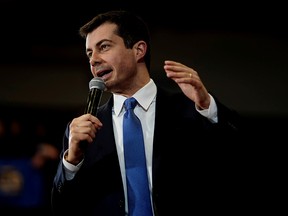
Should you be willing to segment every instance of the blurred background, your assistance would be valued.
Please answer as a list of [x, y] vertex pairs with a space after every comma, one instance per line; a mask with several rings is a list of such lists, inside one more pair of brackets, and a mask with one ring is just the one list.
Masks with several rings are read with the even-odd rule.
[[[176, 87], [164, 76], [163, 63], [166, 59], [179, 61], [195, 69], [200, 75], [207, 88], [229, 107], [238, 111], [242, 118], [246, 129], [247, 143], [251, 143], [253, 154], [264, 154], [261, 158], [268, 158], [267, 167], [271, 159], [277, 158], [286, 143], [286, 137], [288, 113], [288, 47], [287, 10], [285, 6], [275, 1], [266, 3], [234, 2], [197, 3], [193, 1], [161, 2], [153, 4], [143, 1], [128, 2], [124, 1], [58, 1], [21, 1], [5, 0], [0, 3], [1, 48], [0, 54], [0, 138], [2, 165], [6, 167], [9, 162], [24, 158], [32, 159], [43, 142], [51, 144], [55, 149], [51, 155], [44, 157], [55, 162], [54, 153], [61, 149], [62, 136], [68, 121], [84, 111], [89, 88], [88, 83], [92, 77], [85, 53], [85, 42], [78, 34], [79, 28], [97, 14], [110, 9], [129, 9], [142, 16], [150, 28], [152, 40], [152, 77], [171, 90]], [[7, 180], [0, 168], [0, 192], [1, 190], [1, 178], [7, 185]], [[3, 197], [8, 196], [3, 192]]]

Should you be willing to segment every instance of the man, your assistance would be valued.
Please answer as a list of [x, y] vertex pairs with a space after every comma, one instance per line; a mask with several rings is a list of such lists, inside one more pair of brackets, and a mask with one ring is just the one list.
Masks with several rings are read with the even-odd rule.
[[[239, 174], [237, 144], [239, 127], [237, 114], [227, 108], [208, 92], [196, 71], [178, 62], [168, 60], [164, 62], [164, 70], [168, 78], [173, 80], [179, 85], [179, 91], [167, 92], [157, 85], [150, 76], [150, 41], [148, 29], [144, 22], [138, 17], [128, 12], [122, 11], [111, 11], [97, 16], [80, 28], [80, 35], [86, 39], [86, 51], [93, 76], [103, 79], [107, 91], [112, 93], [111, 98], [97, 111], [97, 117], [90, 114], [84, 114], [72, 120], [68, 126], [64, 138], [61, 159], [54, 181], [52, 193], [52, 205], [55, 215], [81, 214], [86, 216], [91, 215], [128, 215], [128, 200], [123, 149], [122, 121], [125, 110], [123, 104], [126, 98], [134, 97], [138, 102], [135, 112], [141, 122], [144, 136], [146, 160], [153, 211], [153, 215], [191, 215], [200, 211], [204, 212], [222, 213], [234, 206], [242, 206], [243, 202], [238, 199], [244, 186], [238, 184]], [[81, 145], [84, 141], [89, 144], [84, 150]]]

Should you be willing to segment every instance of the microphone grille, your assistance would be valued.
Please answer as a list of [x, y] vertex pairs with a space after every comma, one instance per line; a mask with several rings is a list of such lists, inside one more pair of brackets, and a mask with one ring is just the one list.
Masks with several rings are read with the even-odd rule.
[[105, 82], [103, 81], [104, 80], [98, 77], [94, 77], [94, 79], [93, 77], [89, 83], [89, 89], [96, 88], [100, 90], [105, 90], [106, 86], [105, 87]]

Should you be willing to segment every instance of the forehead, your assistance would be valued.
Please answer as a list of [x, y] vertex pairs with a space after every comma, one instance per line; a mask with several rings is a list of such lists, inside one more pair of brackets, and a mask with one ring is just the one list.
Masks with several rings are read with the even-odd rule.
[[101, 41], [99, 40], [107, 39], [111, 39], [114, 35], [115, 37], [115, 33], [117, 26], [117, 25], [113, 23], [104, 23], [87, 35], [86, 42], [86, 45], [88, 45], [87, 43]]

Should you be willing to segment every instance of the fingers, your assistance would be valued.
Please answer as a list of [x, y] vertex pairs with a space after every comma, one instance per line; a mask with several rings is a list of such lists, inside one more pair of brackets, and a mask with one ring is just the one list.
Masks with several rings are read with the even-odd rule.
[[184, 84], [188, 84], [192, 85], [197, 88], [202, 84], [197, 72], [193, 69], [182, 64], [178, 62], [167, 60], [164, 63], [164, 68], [167, 77], [173, 80], [177, 83], [179, 84], [183, 83]]
[[87, 146], [87, 144], [92, 143], [92, 142], [95, 137], [98, 130], [102, 128], [102, 124], [99, 119], [94, 116], [90, 114], [85, 114], [81, 116], [73, 119], [69, 126], [70, 131], [69, 136], [69, 144], [68, 153], [65, 157], [66, 161], [67, 161], [73, 164], [78, 164], [83, 158], [84, 152]]
[[189, 67], [178, 62], [172, 61], [168, 61], [168, 60], [164, 62], [164, 69], [166, 73], [167, 77], [174, 79], [183, 78], [189, 79], [194, 78], [198, 79], [198, 74], [196, 71]]
[[164, 63], [164, 70], [166, 71], [170, 71], [179, 72], [189, 70], [190, 68], [178, 62], [166, 60]]
[[166, 73], [166, 76], [176, 82], [184, 94], [190, 99], [195, 102], [198, 107], [204, 108], [208, 107], [210, 102], [210, 98], [208, 92], [206, 88], [202, 82], [197, 72], [193, 69], [182, 64], [178, 62], [168, 60], [164, 62], [164, 69]]
[[96, 132], [102, 127], [102, 123], [99, 120], [99, 119], [94, 116], [90, 114], [86, 114], [74, 119], [73, 119], [70, 125], [70, 136], [69, 134], [70, 143], [79, 143], [80, 141], [84, 141], [84, 140], [90, 143], [92, 142], [95, 137]]

